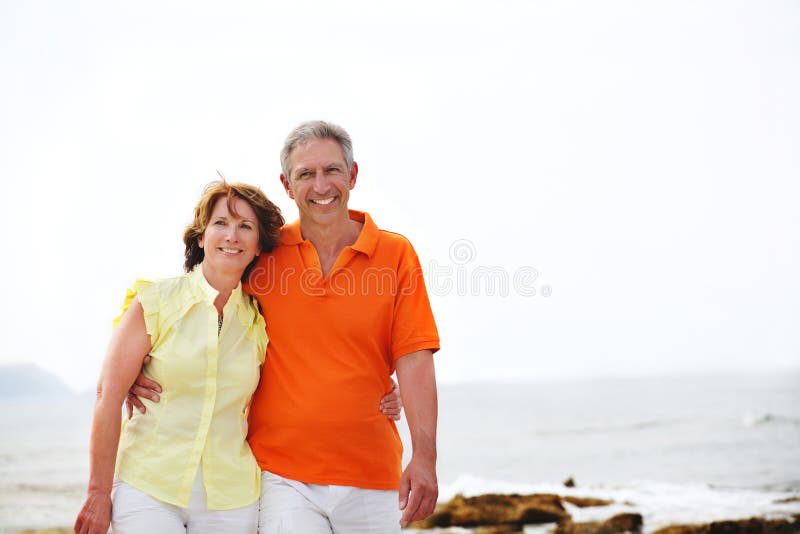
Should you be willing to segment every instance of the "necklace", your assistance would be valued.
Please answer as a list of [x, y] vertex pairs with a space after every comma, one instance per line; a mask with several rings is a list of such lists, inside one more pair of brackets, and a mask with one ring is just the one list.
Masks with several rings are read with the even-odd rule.
[[220, 315], [218, 315], [218, 336], [220, 335], [222, 326], [223, 324], [223, 317], [220, 313]]

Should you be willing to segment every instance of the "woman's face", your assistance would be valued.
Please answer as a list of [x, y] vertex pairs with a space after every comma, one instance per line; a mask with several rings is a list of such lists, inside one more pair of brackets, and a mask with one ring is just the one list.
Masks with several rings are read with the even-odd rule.
[[256, 215], [250, 204], [241, 198], [235, 197], [232, 202], [236, 215], [229, 212], [226, 198], [222, 197], [215, 202], [207, 227], [198, 242], [199, 246], [204, 249], [204, 258], [203, 263], [205, 267], [213, 269], [221, 274], [235, 274], [240, 278], [245, 269], [260, 252], [258, 227]]

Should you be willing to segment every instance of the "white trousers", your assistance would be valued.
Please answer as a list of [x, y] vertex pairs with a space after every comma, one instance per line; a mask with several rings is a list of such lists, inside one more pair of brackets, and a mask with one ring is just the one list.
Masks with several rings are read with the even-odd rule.
[[111, 526], [113, 534], [215, 534], [219, 533], [242, 534], [256, 534], [258, 518], [258, 501], [246, 507], [229, 510], [208, 510], [205, 490], [202, 483], [202, 471], [198, 469], [188, 506], [184, 508], [162, 502], [131, 486], [115, 478], [112, 493], [112, 519]]
[[261, 500], [259, 516], [259, 534], [399, 534], [401, 513], [398, 508], [398, 492], [367, 489], [345, 486], [304, 484], [263, 470], [261, 480]]

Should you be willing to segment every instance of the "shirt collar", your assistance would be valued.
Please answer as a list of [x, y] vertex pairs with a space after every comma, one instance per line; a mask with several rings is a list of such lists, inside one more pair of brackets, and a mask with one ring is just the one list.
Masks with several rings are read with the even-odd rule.
[[[219, 294], [219, 292], [209, 284], [202, 272], [201, 264], [197, 264], [188, 275], [192, 287], [196, 295], [204, 301], [214, 304], [213, 303]], [[242, 285], [240, 281], [231, 294], [226, 305], [231, 304], [238, 305], [242, 298]]]
[[371, 218], [368, 213], [353, 210], [349, 210], [350, 218], [363, 224], [362, 229], [356, 241], [351, 247], [355, 250], [361, 252], [371, 257], [376, 247], [379, 234], [378, 228]]
[[[373, 254], [377, 244], [379, 233], [379, 229], [368, 213], [355, 210], [349, 210], [349, 216], [351, 220], [357, 221], [363, 224], [362, 229], [356, 241], [350, 248], [365, 254], [369, 257]], [[281, 243], [287, 245], [296, 245], [305, 241], [302, 236], [301, 228], [299, 219], [291, 223], [286, 224], [281, 230]]]

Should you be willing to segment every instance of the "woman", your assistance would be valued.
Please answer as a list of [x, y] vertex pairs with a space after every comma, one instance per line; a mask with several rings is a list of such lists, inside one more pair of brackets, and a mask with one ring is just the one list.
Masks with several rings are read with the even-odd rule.
[[[260, 471], [247, 443], [246, 407], [256, 386], [267, 343], [264, 320], [255, 301], [240, 288], [259, 253], [271, 251], [277, 243], [283, 219], [278, 208], [255, 186], [222, 182], [209, 184], [194, 211], [194, 220], [184, 233], [186, 275], [154, 282], [139, 280], [128, 294], [104, 362], [98, 386], [90, 446], [90, 480], [86, 500], [74, 526], [76, 534], [106, 534], [110, 523], [115, 534], [143, 533], [257, 532]], [[153, 358], [147, 365], [148, 375], [165, 387], [159, 403], [148, 402], [146, 413], [136, 413], [120, 432], [121, 406], [148, 353]]]

